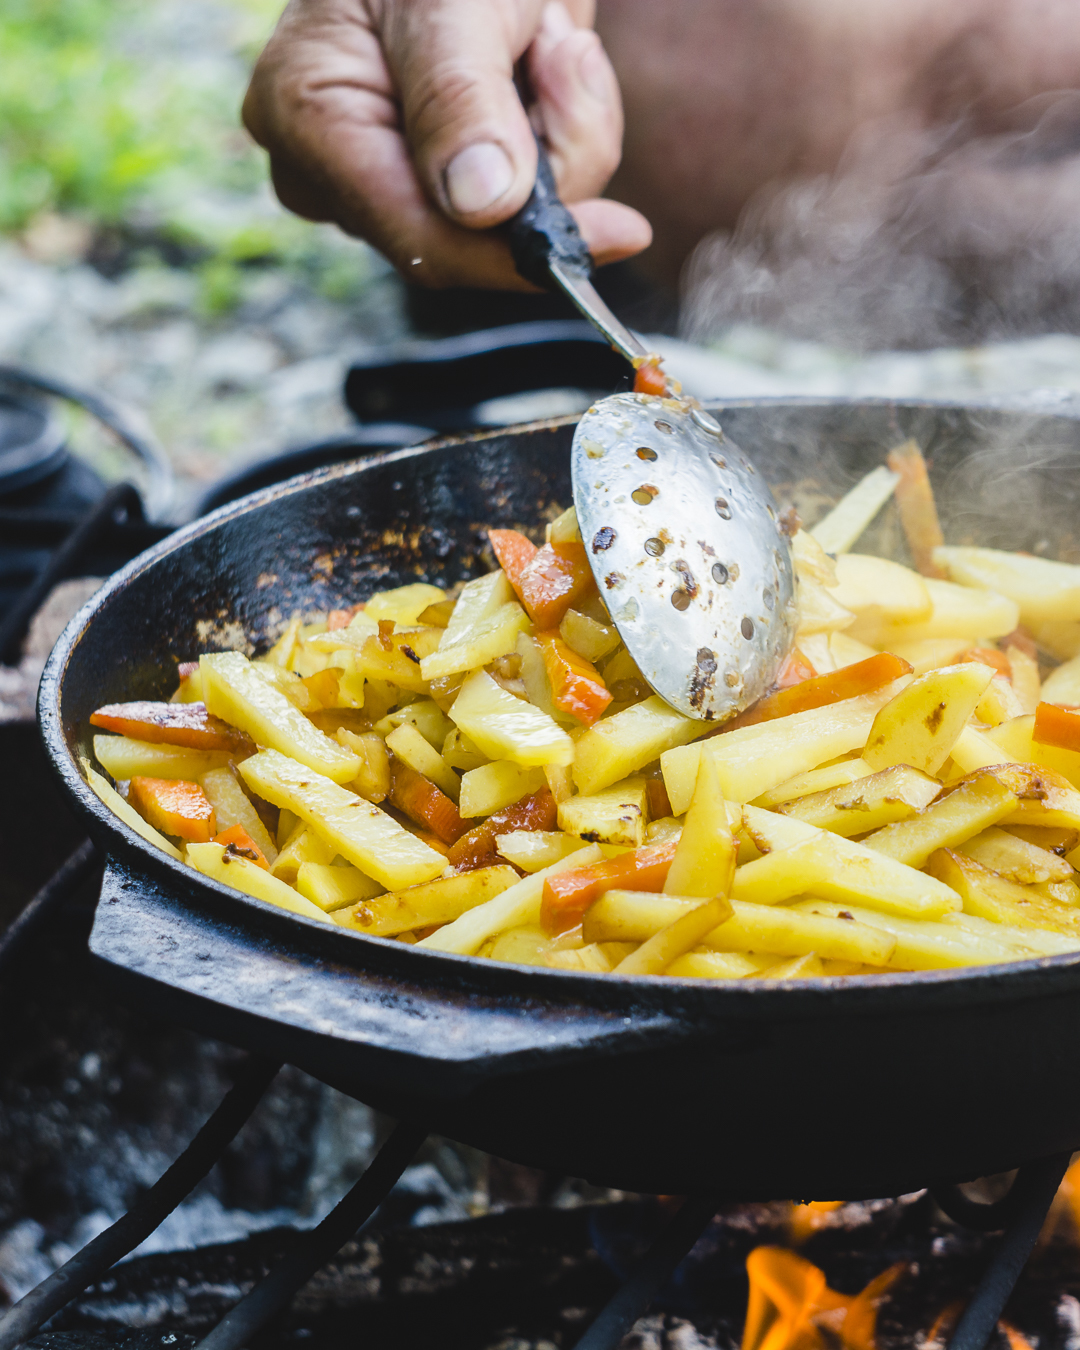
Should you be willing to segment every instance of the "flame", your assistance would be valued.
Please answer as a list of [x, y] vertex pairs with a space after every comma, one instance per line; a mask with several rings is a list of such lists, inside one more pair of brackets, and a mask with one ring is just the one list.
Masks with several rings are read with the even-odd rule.
[[779, 1247], [761, 1246], [752, 1251], [746, 1261], [750, 1290], [741, 1350], [825, 1350], [829, 1343], [824, 1334], [827, 1330], [848, 1350], [873, 1350], [877, 1307], [884, 1294], [907, 1269], [906, 1263], [897, 1263], [872, 1280], [858, 1295], [846, 1296], [828, 1288], [824, 1272], [798, 1254]]
[[847, 1202], [841, 1201], [813, 1201], [793, 1204], [789, 1220], [789, 1229], [792, 1242], [798, 1246], [823, 1225], [825, 1216], [842, 1207]]
[[[923, 1350], [938, 1350], [945, 1346], [946, 1339], [952, 1332], [965, 1306], [961, 1300], [956, 1300], [948, 1305], [938, 1314], [928, 1333]], [[1000, 1319], [997, 1326], [1006, 1338], [1010, 1350], [1034, 1350], [1032, 1343], [1012, 1324]]]

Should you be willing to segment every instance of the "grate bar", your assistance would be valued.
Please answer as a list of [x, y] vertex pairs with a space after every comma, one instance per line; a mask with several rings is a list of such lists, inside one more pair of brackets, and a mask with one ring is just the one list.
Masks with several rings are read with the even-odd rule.
[[36, 1332], [43, 1323], [150, 1235], [210, 1170], [249, 1117], [281, 1066], [251, 1055], [240, 1070], [236, 1082], [181, 1155], [129, 1211], [18, 1302], [0, 1320], [0, 1350], [13, 1350]]
[[[993, 1335], [999, 1319], [1036, 1242], [1049, 1209], [1070, 1161], [1071, 1153], [1063, 1153], [1026, 1164], [1017, 1174], [1010, 1195], [1017, 1193], [1000, 1246], [983, 1275], [949, 1342], [949, 1350], [984, 1350]], [[997, 1210], [997, 1206], [988, 1206], [986, 1210]]]
[[39, 890], [0, 936], [0, 975], [6, 971], [44, 920], [50, 917], [61, 903], [101, 865], [92, 840], [85, 839]]
[[402, 1122], [398, 1124], [359, 1180], [318, 1226], [299, 1240], [293, 1251], [261, 1280], [194, 1349], [199, 1350], [239, 1350], [274, 1313], [288, 1306], [294, 1296], [310, 1279], [355, 1233], [380, 1205], [411, 1161], [427, 1135], [426, 1128]]
[[700, 1237], [716, 1212], [716, 1201], [710, 1198], [689, 1197], [661, 1232], [632, 1275], [608, 1302], [577, 1344], [574, 1350], [615, 1350], [636, 1321], [646, 1312], [660, 1290]]

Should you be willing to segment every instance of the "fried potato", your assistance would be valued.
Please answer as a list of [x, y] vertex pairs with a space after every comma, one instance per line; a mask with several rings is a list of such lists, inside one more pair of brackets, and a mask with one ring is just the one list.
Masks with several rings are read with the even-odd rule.
[[146, 821], [115, 789], [103, 776], [83, 761], [82, 765], [90, 788], [109, 809], [145, 840], [176, 860], [183, 861], [183, 855], [169, 840]]
[[798, 589], [799, 623], [797, 631], [797, 642], [813, 635], [838, 631], [849, 627], [855, 623], [856, 616], [837, 601], [830, 590], [819, 582], [799, 576]]
[[721, 790], [715, 763], [709, 755], [701, 756], [695, 791], [663, 889], [665, 893], [706, 898], [729, 895], [735, 868], [737, 848], [729, 822], [728, 809]]
[[466, 639], [455, 643], [448, 643], [446, 636], [452, 629], [440, 630], [442, 637], [437, 649], [423, 656], [419, 664], [419, 674], [425, 682], [474, 670], [516, 650], [518, 636], [528, 625], [529, 621], [524, 609], [515, 601], [508, 601], [487, 617], [477, 622], [471, 629]]
[[997, 827], [991, 827], [963, 843], [961, 852], [984, 866], [1018, 884], [1073, 880], [1073, 868], [1065, 859], [1048, 850]]
[[[573, 779], [579, 793], [592, 795], [635, 773], [664, 753], [706, 734], [710, 729], [709, 724], [682, 715], [655, 695], [622, 711], [604, 718], [577, 736], [574, 747]], [[686, 809], [694, 786], [691, 781], [685, 804], [674, 813], [681, 814]]]
[[978, 663], [964, 663], [929, 672], [915, 679], [879, 711], [869, 732], [861, 757], [876, 771], [897, 764], [907, 764], [930, 774], [937, 774], [991, 680], [993, 670]]
[[838, 555], [849, 551], [893, 494], [900, 476], [882, 464], [866, 474], [809, 533], [827, 553]]
[[910, 569], [886, 559], [862, 554], [848, 553], [838, 557], [836, 562], [837, 584], [830, 589], [830, 594], [839, 605], [855, 614], [859, 622], [894, 625], [920, 622], [930, 617], [933, 608], [930, 595], [922, 578]]
[[220, 831], [225, 831], [237, 825], [241, 826], [260, 850], [272, 868], [278, 854], [278, 849], [254, 806], [244, 792], [231, 768], [218, 768], [205, 773], [199, 781], [205, 794], [212, 804]]
[[1042, 686], [1040, 696], [1043, 701], [1064, 706], [1080, 706], [1080, 656], [1075, 656], [1051, 672]]
[[309, 826], [300, 821], [270, 867], [271, 875], [295, 886], [300, 868], [306, 862], [329, 865], [337, 855], [334, 846], [322, 838]]
[[772, 788], [794, 776], [863, 746], [879, 711], [911, 677], [906, 677], [871, 693], [723, 733], [701, 744], [691, 744], [667, 751], [659, 757], [673, 814], [680, 815], [688, 809], [695, 785], [700, 755], [707, 752], [716, 760], [721, 788], [726, 799], [738, 803], [753, 801]]
[[960, 777], [983, 768], [1010, 762], [1019, 762], [1019, 758], [1003, 748], [996, 739], [969, 724], [962, 729], [950, 752], [950, 761], [954, 768], [954, 777]]
[[760, 978], [771, 980], [818, 978], [825, 976], [825, 968], [821, 958], [815, 953], [811, 952], [803, 956], [795, 957], [760, 971]]
[[559, 626], [559, 633], [568, 646], [589, 662], [594, 663], [613, 652], [619, 646], [621, 639], [614, 625], [599, 622], [572, 608], [566, 612]]
[[382, 894], [384, 887], [351, 865], [331, 865], [313, 861], [304, 861], [299, 866], [296, 879], [296, 887], [299, 892], [326, 913], [335, 913], [349, 906]]
[[543, 770], [539, 768], [525, 768], [508, 760], [497, 760], [466, 772], [460, 780], [459, 810], [463, 818], [472, 819], [491, 815], [546, 786]]
[[417, 944], [428, 948], [468, 955], [475, 954], [485, 942], [508, 929], [538, 924], [545, 878], [569, 867], [585, 866], [602, 860], [603, 854], [597, 845], [591, 845], [521, 880], [496, 897], [466, 912]]
[[449, 713], [451, 720], [491, 760], [507, 759], [525, 767], [538, 767], [548, 764], [570, 764], [574, 758], [574, 746], [568, 734], [543, 712], [500, 687], [486, 671], [476, 670], [464, 683]]
[[1080, 567], [1030, 555], [985, 548], [963, 547], [940, 547], [934, 550], [934, 561], [945, 569], [950, 579], [970, 587], [982, 587], [1007, 597], [1018, 605], [1022, 622], [1026, 624], [1080, 620]]
[[890, 641], [886, 649], [908, 662], [917, 676], [924, 674], [933, 669], [952, 664], [972, 645], [969, 637], [951, 637], [926, 638], [918, 640], [908, 640]]
[[928, 861], [927, 870], [953, 888], [962, 897], [964, 912], [1000, 924], [1007, 924], [1019, 928], [1045, 929], [1075, 938], [1080, 947], [1080, 912], [1050, 900], [990, 870], [974, 859], [948, 849], [942, 849], [935, 852]]
[[321, 909], [284, 882], [270, 875], [267, 871], [242, 856], [228, 853], [224, 846], [212, 842], [188, 844], [185, 857], [198, 871], [214, 880], [298, 915], [324, 922], [332, 922]]
[[258, 745], [275, 751], [338, 783], [350, 782], [361, 768], [358, 758], [318, 729], [286, 696], [255, 672], [247, 658], [240, 652], [224, 652], [200, 657], [200, 665], [208, 710], [245, 731]]
[[721, 980], [735, 980], [758, 974], [762, 970], [774, 965], [776, 959], [773, 954], [751, 956], [740, 952], [717, 952], [699, 948], [675, 959], [668, 967], [666, 974], [674, 978]]
[[339, 920], [343, 925], [372, 936], [390, 936], [437, 924], [448, 924], [479, 905], [485, 904], [515, 886], [519, 880], [515, 869], [507, 865], [496, 865], [442, 877], [420, 885], [364, 899]]
[[924, 581], [932, 601], [932, 614], [919, 622], [900, 625], [888, 625], [869, 620], [854, 624], [850, 635], [882, 650], [897, 651], [897, 645], [932, 639], [965, 637], [969, 640], [997, 638], [1014, 631], [1020, 620], [1019, 606], [1013, 601], [994, 591], [976, 589], [924, 576]]
[[866, 848], [914, 868], [921, 868], [936, 849], [955, 847], [1012, 814], [1020, 802], [1012, 786], [990, 771], [975, 775], [924, 808], [908, 820], [886, 826], [862, 840]]
[[787, 802], [835, 788], [849, 785], [875, 773], [861, 758], [840, 760], [832, 764], [794, 776], [759, 796], [752, 804], [758, 808], [774, 809]]
[[771, 853], [736, 870], [731, 892], [734, 899], [774, 906], [805, 892], [836, 900], [863, 904], [887, 913], [935, 919], [962, 906], [959, 898], [944, 884], [915, 869], [860, 844], [825, 831], [818, 831], [814, 838]]
[[615, 973], [625, 975], [661, 975], [671, 962], [686, 953], [733, 914], [732, 906], [725, 896], [721, 895], [693, 905], [627, 955], [613, 968]]
[[932, 802], [942, 790], [938, 780], [906, 764], [899, 764], [846, 785], [809, 795], [781, 805], [779, 811], [803, 822], [845, 837], [867, 833], [885, 825], [907, 819]]
[[425, 583], [411, 583], [403, 586], [378, 592], [371, 596], [362, 612], [368, 619], [373, 621], [390, 620], [403, 625], [416, 625], [423, 611], [430, 605], [439, 604], [447, 599], [446, 592], [435, 586]]
[[451, 648], [464, 643], [471, 639], [485, 622], [505, 605], [516, 600], [515, 593], [505, 573], [499, 569], [468, 582], [461, 590], [440, 643], [440, 647]]
[[586, 841], [558, 830], [552, 831], [514, 830], [495, 837], [496, 851], [509, 862], [526, 872], [531, 873], [544, 869], [586, 847]]
[[241, 764], [241, 774], [252, 789], [272, 804], [290, 809], [309, 824], [348, 861], [392, 890], [432, 879], [445, 869], [445, 859], [373, 804], [275, 750], [263, 750]]
[[[414, 725], [406, 722], [395, 727], [386, 737], [386, 747], [403, 763], [432, 782], [454, 802], [458, 803], [462, 790], [462, 781], [440, 754]], [[475, 814], [468, 809], [463, 812], [466, 817]]]
[[208, 752], [154, 742], [145, 742], [124, 736], [97, 734], [92, 738], [95, 758], [115, 781], [119, 782], [140, 776], [189, 780], [198, 780], [213, 769], [225, 767], [229, 759], [228, 752]]
[[560, 830], [590, 842], [636, 847], [644, 845], [647, 814], [647, 782], [642, 776], [628, 778], [598, 794], [573, 796], [559, 803], [557, 819]]

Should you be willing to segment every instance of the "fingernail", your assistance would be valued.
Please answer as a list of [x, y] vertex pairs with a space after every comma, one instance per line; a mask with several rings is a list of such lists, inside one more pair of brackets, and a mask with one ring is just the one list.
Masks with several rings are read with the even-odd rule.
[[610, 67], [599, 40], [595, 40], [589, 44], [579, 60], [578, 67], [579, 78], [586, 89], [596, 100], [605, 103], [611, 102], [611, 74]]
[[445, 172], [445, 184], [448, 199], [453, 209], [463, 215], [473, 214], [486, 209], [496, 202], [511, 186], [514, 178], [513, 167], [504, 150], [493, 142], [481, 142], [465, 148], [451, 161]]
[[559, 0], [549, 0], [542, 11], [541, 20], [541, 26], [546, 37], [551, 40], [558, 41], [575, 31], [576, 27], [566, 6]]

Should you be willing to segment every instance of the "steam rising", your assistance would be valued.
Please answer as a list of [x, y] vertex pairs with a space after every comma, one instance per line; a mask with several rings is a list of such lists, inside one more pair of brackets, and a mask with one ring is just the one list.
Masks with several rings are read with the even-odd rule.
[[1009, 124], [988, 130], [969, 118], [930, 131], [898, 119], [866, 125], [852, 139], [836, 172], [763, 189], [745, 210], [735, 230], [709, 236], [697, 248], [684, 273], [683, 332], [691, 341], [706, 341], [734, 323], [747, 322], [858, 351], [973, 344], [1053, 331], [1080, 332], [1080, 92], [1068, 91], [1033, 98], [1009, 115]]

